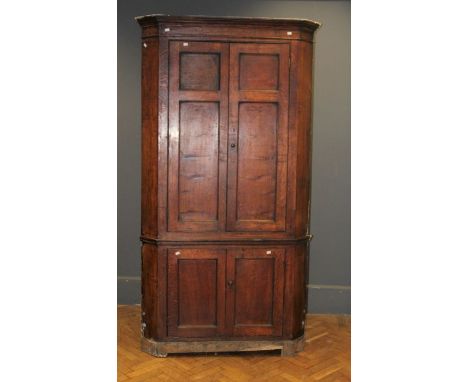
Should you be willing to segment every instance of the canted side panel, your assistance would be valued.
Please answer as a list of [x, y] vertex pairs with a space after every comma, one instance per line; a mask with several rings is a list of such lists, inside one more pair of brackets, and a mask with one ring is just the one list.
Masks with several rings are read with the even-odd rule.
[[154, 323], [157, 319], [156, 315], [157, 295], [157, 249], [155, 245], [144, 244], [141, 248], [141, 291], [142, 295], [141, 306], [141, 319], [143, 335], [147, 338], [150, 338], [155, 335], [153, 328]]
[[306, 297], [307, 288], [306, 287], [308, 270], [307, 257], [308, 259], [307, 244], [301, 243], [287, 248], [286, 264], [286, 268], [284, 308], [284, 329], [283, 333], [286, 338], [296, 338], [303, 334], [304, 330], [307, 298]]
[[159, 37], [159, 105], [158, 103], [159, 112], [158, 151], [158, 176], [157, 180], [158, 198], [158, 235], [151, 238], [156, 238], [167, 233], [168, 229], [168, 192], [169, 182], [168, 175], [169, 143], [169, 42], [167, 38], [163, 37]]
[[277, 177], [277, 129], [278, 107], [276, 103], [239, 103], [239, 138], [237, 184], [237, 220], [257, 220], [274, 222], [276, 217]]
[[166, 265], [166, 255], [165, 251], [155, 245], [144, 243], [141, 249], [141, 288], [142, 294], [141, 313], [142, 332], [145, 338], [162, 339], [167, 336], [166, 317], [166, 303], [167, 299], [166, 292], [167, 270]]
[[141, 158], [142, 162], [141, 175], [141, 232], [143, 236], [156, 237], [158, 233], [158, 194], [157, 189], [158, 167], [158, 99], [159, 42], [158, 38], [145, 38], [142, 44], [141, 96], [142, 127], [141, 148]]
[[152, 310], [154, 315], [153, 319], [152, 336], [153, 338], [162, 339], [166, 338], [168, 334], [168, 296], [167, 292], [168, 282], [168, 261], [167, 250], [161, 247], [157, 247], [157, 259], [152, 260], [157, 262], [157, 268], [156, 293], [157, 299]]
[[298, 236], [307, 235], [309, 226], [311, 178], [312, 142], [312, 63], [313, 45], [310, 43], [299, 41], [291, 42], [292, 56], [292, 73], [293, 73], [291, 85], [291, 100], [296, 106], [292, 109], [293, 113], [291, 120], [295, 125], [295, 130], [297, 131], [296, 174], [296, 212], [295, 231]]
[[218, 152], [219, 130], [219, 102], [180, 102], [180, 109], [179, 158], [178, 199], [178, 221], [218, 221], [218, 165], [219, 161]]
[[306, 309], [306, 289], [307, 291], [306, 282], [306, 272], [308, 273], [306, 257], [306, 245], [298, 245], [296, 250], [294, 274], [293, 281], [294, 279], [293, 308], [294, 315], [293, 330], [293, 337], [295, 338], [303, 334], [304, 332]]

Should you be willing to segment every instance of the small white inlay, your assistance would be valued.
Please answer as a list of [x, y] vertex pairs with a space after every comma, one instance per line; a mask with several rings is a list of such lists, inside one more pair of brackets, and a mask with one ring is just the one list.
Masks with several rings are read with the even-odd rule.
[[164, 30], [165, 32], [169, 32], [170, 30], [170, 28], [165, 28]]
[[174, 255], [178, 256], [182, 253], [179, 251], [178, 251], [174, 253], [176, 254]]
[[266, 254], [270, 254], [273, 252], [271, 250], [267, 250], [266, 253]]
[[291, 36], [292, 34], [291, 30], [290, 32], [289, 30], [287, 33], [288, 36]]
[[146, 48], [147, 48], [147, 44], [145, 43], [143, 43], [143, 47]]
[[189, 45], [188, 42], [184, 42], [183, 45], [184, 46], [188, 46]]

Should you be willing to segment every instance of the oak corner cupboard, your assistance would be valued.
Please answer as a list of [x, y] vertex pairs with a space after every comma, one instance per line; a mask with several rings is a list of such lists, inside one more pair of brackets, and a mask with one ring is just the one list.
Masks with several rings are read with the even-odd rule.
[[136, 18], [142, 29], [142, 185], [141, 204], [142, 278], [142, 349], [158, 357], [170, 353], [241, 351], [281, 349], [283, 356], [302, 350], [307, 299], [310, 182], [311, 172], [311, 122], [313, 35], [319, 23], [297, 19], [233, 18], [151, 15]]

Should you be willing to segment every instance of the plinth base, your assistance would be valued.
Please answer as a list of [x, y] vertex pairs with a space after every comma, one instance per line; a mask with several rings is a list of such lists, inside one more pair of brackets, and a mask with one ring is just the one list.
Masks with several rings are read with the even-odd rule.
[[247, 340], [242, 341], [230, 340], [202, 341], [169, 341], [159, 342], [143, 337], [141, 339], [141, 350], [157, 357], [165, 357], [169, 354], [174, 353], [203, 353], [226, 352], [261, 351], [276, 350], [281, 350], [281, 356], [292, 356], [297, 352], [302, 351], [304, 346], [304, 337], [302, 336], [293, 340]]

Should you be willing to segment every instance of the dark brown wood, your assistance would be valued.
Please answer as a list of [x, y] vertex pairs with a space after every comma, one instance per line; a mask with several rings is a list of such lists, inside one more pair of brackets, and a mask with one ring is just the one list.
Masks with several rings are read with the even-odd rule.
[[214, 249], [168, 249], [168, 335], [172, 337], [212, 337], [224, 334], [225, 320], [225, 295], [224, 291], [225, 281], [225, 251]]
[[304, 20], [154, 16], [138, 18], [143, 38], [142, 77], [142, 348], [149, 353], [163, 355], [168, 352], [258, 350], [262, 347], [281, 348], [284, 354], [300, 350], [297, 340], [303, 335], [307, 296], [310, 185], [312, 73], [312, 39], [317, 23]]
[[[169, 58], [169, 40], [165, 37], [159, 37], [159, 112], [158, 125], [154, 127], [158, 132], [158, 145], [154, 148], [158, 153], [158, 178], [157, 187], [158, 209], [158, 234], [154, 236], [145, 236], [149, 239], [157, 239], [162, 237], [167, 230], [167, 223], [168, 219], [167, 208], [168, 203], [167, 199], [168, 179], [168, 124], [169, 80], [169, 68], [168, 64]], [[143, 27], [143, 36], [146, 27]], [[146, 102], [143, 98], [142, 103]]]
[[239, 90], [279, 90], [279, 56], [276, 54], [260, 54], [243, 52], [238, 56], [239, 64]]
[[295, 187], [296, 193], [296, 210], [295, 235], [305, 235], [309, 233], [310, 196], [311, 184], [312, 132], [310, 127], [312, 120], [312, 50], [310, 44], [300, 41], [295, 41], [291, 43], [292, 52], [291, 57], [292, 70], [291, 95], [291, 103], [297, 104], [302, 105], [290, 111], [295, 114], [290, 117], [296, 127], [297, 131], [297, 148], [296, 183]]
[[[220, 54], [216, 53], [197, 53], [192, 51], [188, 52], [184, 52], [180, 53], [180, 72], [179, 76], [180, 82], [179, 90], [194, 90], [198, 91], [205, 90], [217, 91], [220, 90]], [[190, 43], [191, 47], [195, 43]]]
[[222, 160], [226, 154], [228, 75], [228, 44], [204, 43], [173, 41], [170, 45], [169, 64], [171, 68], [169, 76], [169, 141], [168, 164], [168, 231], [218, 231], [224, 229], [225, 217], [226, 162]]
[[288, 252], [286, 258], [286, 268], [285, 295], [290, 297], [285, 299], [284, 310], [289, 313], [284, 317], [283, 335], [288, 338], [295, 338], [298, 336], [303, 335], [304, 331], [305, 317], [307, 309], [307, 293], [306, 282], [308, 274], [308, 265], [306, 260], [307, 256], [307, 243], [301, 243], [293, 247], [288, 248]]
[[157, 292], [157, 300], [154, 305], [152, 311], [156, 318], [151, 322], [154, 322], [151, 332], [154, 333], [152, 338], [158, 338], [163, 339], [167, 337], [167, 286], [168, 282], [167, 259], [167, 250], [162, 247], [157, 247], [157, 255], [152, 257], [152, 261], [157, 263], [157, 278], [156, 282]]
[[142, 145], [141, 198], [141, 232], [143, 236], [157, 236], [158, 231], [157, 218], [157, 210], [158, 206], [157, 197], [157, 186], [158, 168], [157, 155], [158, 109], [157, 105], [158, 95], [158, 52], [159, 40], [153, 37], [145, 39], [143, 43], [142, 56], [142, 71], [141, 75], [142, 83], [141, 91], [142, 103]]
[[[289, 74], [288, 64], [289, 58], [289, 44], [230, 44], [230, 76], [229, 99], [230, 104], [228, 170], [227, 231], [285, 231], [287, 179], [287, 137]], [[256, 65], [267, 64], [261, 67], [263, 74], [258, 76], [259, 69], [252, 70]], [[249, 57], [250, 64], [242, 66], [243, 56]]]
[[281, 336], [282, 332], [284, 276], [284, 248], [266, 248], [245, 248], [229, 251], [227, 263], [227, 305], [228, 313], [227, 322], [233, 336], [257, 336], [262, 335]]
[[142, 296], [141, 307], [141, 324], [142, 334], [147, 337], [156, 337], [152, 331], [155, 326], [154, 321], [158, 318], [156, 309], [158, 300], [157, 291], [158, 291], [157, 284], [157, 262], [155, 261], [157, 254], [157, 247], [152, 245], [144, 244], [141, 249], [141, 266], [142, 270], [141, 277], [141, 292]]

